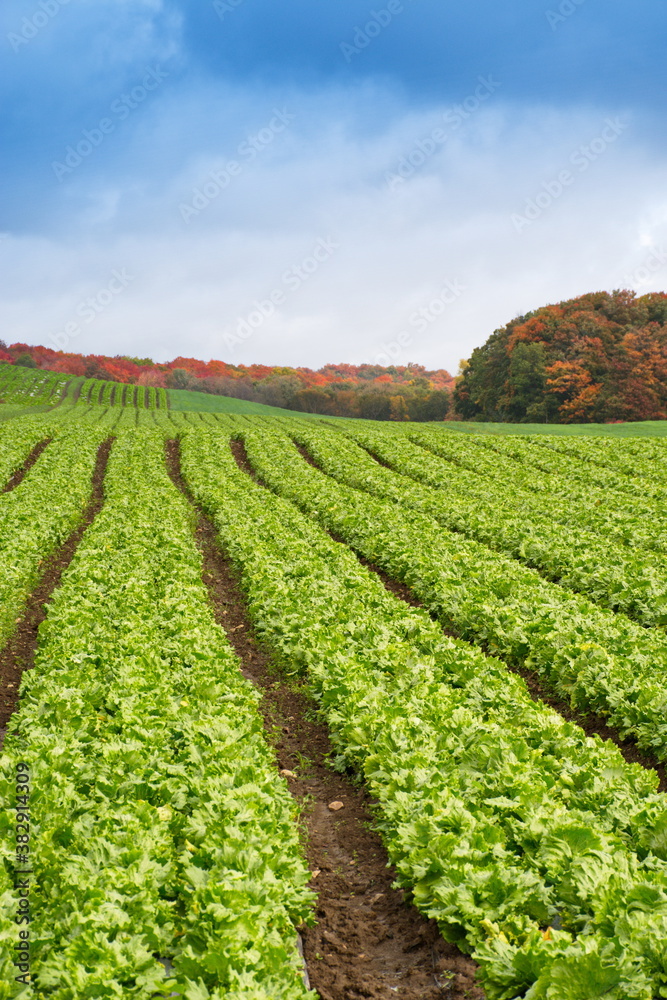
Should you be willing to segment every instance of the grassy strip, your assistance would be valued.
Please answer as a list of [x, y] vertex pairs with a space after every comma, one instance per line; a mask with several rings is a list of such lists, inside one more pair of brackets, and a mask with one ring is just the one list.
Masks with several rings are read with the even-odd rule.
[[469, 421], [447, 421], [446, 424], [439, 423], [431, 425], [440, 428], [444, 426], [448, 429], [466, 433], [497, 435], [543, 435], [558, 440], [574, 438], [578, 439], [591, 437], [597, 440], [604, 438], [618, 439], [635, 438], [659, 438], [667, 435], [667, 420], [642, 421], [601, 424], [594, 423], [580, 424], [560, 424], [528, 423], [522, 424]]
[[49, 412], [50, 407], [46, 405], [36, 406], [29, 406], [14, 404], [8, 404], [0, 403], [0, 424], [21, 417], [28, 417], [44, 413]]

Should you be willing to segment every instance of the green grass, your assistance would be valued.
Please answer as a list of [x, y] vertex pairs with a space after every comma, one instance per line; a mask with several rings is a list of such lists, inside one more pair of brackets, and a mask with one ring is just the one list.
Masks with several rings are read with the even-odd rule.
[[167, 389], [171, 409], [175, 411], [225, 413], [233, 414], [311, 417], [316, 415], [303, 413], [239, 399], [195, 391]]
[[648, 421], [612, 424], [559, 424], [527, 423], [523, 424], [449, 421], [443, 422], [432, 422], [428, 425], [448, 430], [455, 430], [467, 433], [516, 434], [594, 435], [610, 437], [656, 437], [667, 436], [667, 420], [665, 421]]

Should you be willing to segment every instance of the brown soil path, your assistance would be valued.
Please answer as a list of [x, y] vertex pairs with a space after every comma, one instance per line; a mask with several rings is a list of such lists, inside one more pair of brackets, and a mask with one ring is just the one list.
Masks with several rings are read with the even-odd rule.
[[[406, 901], [404, 892], [392, 888], [394, 876], [379, 836], [370, 830], [373, 820], [372, 803], [364, 788], [346, 776], [334, 772], [328, 763], [334, 754], [325, 725], [317, 719], [313, 702], [298, 682], [285, 682], [253, 632], [237, 574], [231, 562], [221, 553], [214, 525], [198, 510], [197, 540], [204, 559], [204, 580], [209, 590], [216, 619], [223, 626], [241, 662], [242, 672], [264, 693], [261, 705], [268, 737], [274, 746], [278, 764], [302, 810], [304, 849], [313, 877], [311, 884], [318, 894], [315, 926], [300, 929], [311, 987], [325, 1000], [386, 1000], [398, 996], [408, 1000], [480, 1000], [485, 996], [475, 981], [475, 963], [442, 940], [434, 921], [427, 921]], [[178, 441], [167, 442], [167, 463], [173, 481], [193, 503], [180, 471]], [[239, 441], [233, 450], [240, 463], [246, 457]], [[330, 803], [342, 802], [342, 809], [330, 810]]]
[[53, 592], [59, 586], [62, 575], [69, 565], [84, 534], [101, 509], [104, 501], [103, 485], [105, 471], [113, 441], [110, 437], [99, 447], [93, 475], [91, 498], [80, 524], [70, 535], [63, 545], [47, 561], [40, 581], [28, 599], [24, 612], [18, 621], [16, 630], [6, 646], [0, 652], [0, 749], [4, 740], [8, 722], [16, 707], [21, 676], [23, 671], [33, 666], [38, 639], [39, 626], [46, 617]]

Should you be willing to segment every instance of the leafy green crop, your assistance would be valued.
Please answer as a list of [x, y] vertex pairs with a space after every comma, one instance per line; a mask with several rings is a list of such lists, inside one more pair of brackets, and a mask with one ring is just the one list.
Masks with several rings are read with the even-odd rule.
[[61, 398], [72, 379], [69, 375], [10, 365], [0, 361], [0, 400], [10, 403], [19, 403], [27, 405], [53, 404]]
[[[109, 432], [101, 428], [96, 434], [89, 429], [73, 427], [56, 434], [55, 440], [47, 447], [21, 484], [12, 491], [0, 496], [0, 562], [2, 569], [0, 580], [0, 643], [4, 644], [11, 634], [29, 593], [34, 588], [44, 569], [45, 560], [63, 543], [80, 522], [91, 493], [91, 482], [98, 448]], [[38, 420], [27, 432], [27, 443], [44, 437], [48, 424]], [[11, 428], [3, 428], [5, 433]]]
[[13, 473], [20, 468], [38, 443], [47, 440], [47, 433], [41, 420], [34, 420], [13, 421], [0, 428], [0, 489], [6, 485]]
[[643, 488], [656, 493], [659, 489], [663, 497], [667, 488], [667, 472], [664, 465], [667, 451], [659, 441], [646, 441], [646, 447], [637, 447], [632, 442], [623, 440], [614, 447], [609, 448], [609, 442], [603, 441], [592, 446], [582, 441], [571, 446], [559, 444], [553, 449], [558, 455], [584, 463], [590, 474], [598, 478], [604, 477], [607, 481], [613, 476], [621, 483], [627, 484], [626, 488], [634, 493]]
[[399, 437], [366, 430], [354, 432], [354, 438], [391, 468], [383, 468], [362, 448], [338, 434], [311, 427], [292, 426], [290, 436], [310, 449], [324, 470], [342, 482], [425, 513], [450, 530], [457, 531], [533, 567], [566, 589], [584, 593], [598, 604], [621, 611], [645, 625], [667, 625], [667, 572], [663, 555], [630, 548], [592, 532], [573, 515], [558, 523], [543, 503], [504, 483], [497, 487], [493, 481], [442, 462]]
[[[187, 999], [294, 1000], [307, 997], [299, 964], [294, 925], [308, 917], [313, 896], [306, 886], [309, 874], [300, 855], [294, 804], [264, 739], [256, 690], [242, 676], [223, 630], [215, 624], [202, 580], [202, 561], [193, 539], [193, 511], [167, 477], [161, 432], [137, 429], [120, 435], [112, 450], [105, 484], [106, 504], [86, 534], [41, 627], [35, 668], [23, 675], [19, 712], [13, 717], [0, 768], [0, 842], [4, 864], [0, 870], [0, 939], [7, 945], [1, 956], [0, 998], [14, 996], [10, 951], [14, 940], [16, 899], [11, 889], [13, 777], [17, 760], [27, 762], [31, 770], [34, 885], [31, 966], [38, 996], [59, 999], [179, 995]], [[166, 959], [174, 969], [165, 975]]]
[[[432, 517], [335, 482], [303, 461], [290, 440], [275, 433], [262, 437], [243, 432], [252, 459], [263, 479], [392, 576], [407, 584], [444, 626], [509, 662], [539, 671], [559, 693], [580, 708], [606, 715], [616, 727], [656, 753], [660, 759], [667, 759], [667, 691], [663, 683], [667, 662], [667, 640], [661, 632], [648, 630], [542, 579], [537, 573], [469, 538], [444, 530]], [[333, 446], [327, 450], [330, 463], [338, 461]]]
[[[7, 480], [39, 440], [53, 439], [19, 488], [0, 499], [2, 637], [6, 638], [46, 558], [82, 518], [98, 444], [116, 435], [106, 476], [104, 507], [85, 535], [41, 626], [35, 668], [25, 674], [0, 766], [0, 1000], [34, 995], [61, 1000], [128, 996], [276, 1000], [306, 998], [294, 930], [313, 906], [298, 842], [295, 807], [264, 738], [255, 690], [242, 676], [223, 630], [212, 620], [191, 509], [166, 475], [164, 437], [181, 436], [184, 474], [239, 569], [255, 627], [286, 670], [304, 674], [330, 728], [339, 766], [357, 770], [377, 803], [377, 824], [401, 883], [445, 936], [476, 957], [489, 1000], [651, 1000], [667, 996], [667, 803], [654, 772], [626, 763], [615, 746], [592, 738], [531, 696], [507, 663], [535, 668], [576, 705], [605, 712], [615, 724], [667, 758], [667, 639], [546, 580], [516, 560], [539, 559], [543, 574], [570, 566], [592, 583], [590, 553], [568, 552], [604, 519], [595, 489], [609, 491], [613, 544], [646, 568], [651, 530], [633, 517], [630, 483], [647, 483], [641, 503], [661, 516], [660, 443], [552, 448], [535, 439], [451, 443], [445, 430], [344, 426], [346, 432], [404, 475], [386, 470], [350, 441], [306, 421], [166, 412], [149, 390], [144, 410], [120, 405], [108, 384], [91, 385], [97, 405], [63, 403], [45, 417], [21, 417], [0, 428], [0, 479]], [[31, 766], [33, 859], [32, 990], [17, 991], [10, 956], [15, 941], [13, 871], [14, 772], [18, 760]], [[351, 548], [407, 584], [429, 610], [415, 608], [389, 593]], [[237, 469], [228, 444], [231, 435], [244, 437], [251, 462], [271, 491]], [[536, 517], [524, 530], [501, 502], [505, 488]], [[306, 444], [330, 476], [308, 466], [284, 432]], [[625, 606], [641, 601], [636, 577], [626, 574]], [[466, 640], [448, 638], [429, 612]], [[603, 566], [602, 587], [617, 578]]]
[[[306, 671], [344, 763], [361, 769], [378, 804], [379, 826], [402, 884], [411, 888], [420, 910], [437, 919], [445, 936], [470, 950], [480, 963], [488, 997], [499, 1000], [525, 996], [573, 1000], [601, 995], [625, 1000], [667, 995], [667, 801], [655, 792], [656, 775], [625, 763], [614, 746], [586, 738], [581, 730], [530, 698], [523, 682], [497, 662], [464, 643], [445, 637], [425, 613], [395, 599], [350, 553], [296, 511], [294, 506], [260, 488], [235, 467], [223, 435], [193, 430], [183, 435], [183, 465], [189, 484], [216, 524], [222, 541], [240, 567], [255, 625], [288, 667]], [[254, 465], [276, 484], [290, 481], [290, 467], [300, 462], [270, 432], [243, 433]], [[299, 468], [300, 503], [327, 520], [335, 504], [337, 531], [356, 523], [356, 513], [325, 490], [316, 493]], [[379, 531], [378, 546], [391, 542], [367, 509], [368, 532]]]

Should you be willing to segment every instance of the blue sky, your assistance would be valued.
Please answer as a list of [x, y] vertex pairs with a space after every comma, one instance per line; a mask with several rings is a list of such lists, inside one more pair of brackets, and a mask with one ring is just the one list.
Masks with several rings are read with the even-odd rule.
[[319, 366], [329, 361], [419, 363], [452, 369], [496, 328], [523, 311], [589, 290], [633, 287], [639, 292], [667, 288], [667, 195], [664, 187], [666, 78], [663, 47], [667, 17], [664, 1], [578, 0], [447, 3], [440, 0], [294, 0], [281, 4], [249, 0], [5, 0], [0, 16], [3, 182], [0, 195], [0, 338], [80, 351], [148, 355], [163, 361], [179, 354], [233, 361]]

